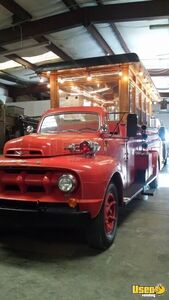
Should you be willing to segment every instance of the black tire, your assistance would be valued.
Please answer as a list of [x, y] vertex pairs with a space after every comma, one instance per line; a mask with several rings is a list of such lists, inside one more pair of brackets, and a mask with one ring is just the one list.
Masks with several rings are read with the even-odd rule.
[[114, 240], [116, 233], [117, 229], [118, 211], [118, 204], [117, 191], [115, 186], [112, 182], [108, 187], [102, 207], [99, 213], [96, 218], [92, 219], [89, 225], [89, 227], [87, 231], [87, 238], [89, 245], [93, 247], [94, 248], [101, 250], [105, 250], [111, 246]]

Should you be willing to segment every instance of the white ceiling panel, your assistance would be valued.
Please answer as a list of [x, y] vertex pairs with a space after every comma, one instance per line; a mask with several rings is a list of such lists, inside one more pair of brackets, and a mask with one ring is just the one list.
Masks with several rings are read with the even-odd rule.
[[0, 55], [0, 63], [3, 63], [9, 60], [10, 59], [5, 58], [4, 56]]
[[11, 25], [12, 19], [12, 13], [11, 13], [6, 9], [2, 6], [0, 4], [0, 29], [7, 27], [10, 23]]
[[50, 16], [48, 15], [53, 15], [68, 11], [68, 9], [61, 0], [35, 0], [31, 0], [27, 1], [23, 0], [16, 0], [17, 3], [21, 6], [28, 12], [32, 15], [33, 19], [35, 19]]
[[[44, 54], [49, 51], [45, 48], [45, 43], [40, 44], [36, 41], [33, 39], [27, 39], [19, 42], [5, 45], [5, 49], [9, 50], [9, 51], [19, 55], [19, 56], [24, 57], [30, 57]], [[47, 43], [46, 44], [47, 46]]]
[[15, 50], [13, 49], [28, 47], [32, 45], [38, 45], [38, 41], [37, 43], [34, 39], [30, 39], [24, 40], [20, 39], [20, 41], [15, 43], [6, 44], [5, 47], [7, 50]]
[[169, 90], [169, 77], [163, 76], [156, 76], [152, 77], [152, 79], [155, 85], [158, 89], [164, 89], [168, 88]]
[[20, 64], [12, 60], [7, 60], [6, 62], [0, 63], [0, 70], [4, 70], [17, 67], [20, 67]]
[[16, 82], [10, 81], [5, 80], [0, 78], [0, 83], [3, 84], [11, 86], [15, 86], [16, 84]]
[[146, 67], [150, 67], [150, 64], [155, 62], [154, 67], [155, 68], [161, 67], [161, 64], [164, 58], [165, 62], [166, 54], [169, 53], [169, 28], [162, 29], [156, 29], [152, 30], [148, 27], [151, 25], [158, 24], [167, 24], [169, 20], [165, 19], [164, 20], [142, 21], [135, 21], [119, 23], [116, 23], [116, 25], [128, 46], [131, 51], [137, 53], [140, 58], [144, 63]]
[[89, 0], [76, 0], [76, 1], [80, 7], [91, 6], [96, 6], [97, 5], [96, 1], [92, 0], [91, 1]]
[[18, 79], [23, 80], [27, 82], [29, 81], [30, 82], [38, 82], [39, 84], [40, 80], [40, 77], [38, 76], [37, 75], [33, 70], [29, 70], [24, 68], [24, 69], [20, 67], [16, 67], [18, 68], [12, 68], [7, 70], [8, 74], [16, 76]]
[[97, 43], [87, 31], [88, 30], [84, 27], [79, 27], [71, 29], [60, 32], [55, 33], [50, 35], [50, 37], [54, 43], [69, 55], [73, 57], [74, 59], [91, 57], [95, 57], [105, 55], [104, 51], [99, 47]]
[[23, 58], [31, 63], [36, 64], [42, 63], [44, 62], [48, 63], [47, 62], [59, 61], [60, 59], [57, 55], [50, 51], [48, 51], [41, 55], [37, 55], [32, 57], [28, 56], [30, 57], [23, 57]]

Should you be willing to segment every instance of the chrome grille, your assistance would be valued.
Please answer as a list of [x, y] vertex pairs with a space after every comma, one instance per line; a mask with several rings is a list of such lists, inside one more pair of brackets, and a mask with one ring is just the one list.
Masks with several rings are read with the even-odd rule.
[[5, 169], [0, 169], [0, 191], [1, 193], [5, 192], [9, 192], [9, 193], [13, 192], [21, 194], [30, 193], [41, 193], [50, 194], [50, 193], [58, 190], [57, 187], [57, 182], [62, 173], [60, 171], [56, 171], [37, 169], [29, 168], [31, 169], [21, 168], [3, 168]]
[[5, 156], [10, 157], [37, 157], [42, 156], [42, 151], [37, 149], [9, 149], [11, 150], [7, 150], [7, 153], [6, 151]]

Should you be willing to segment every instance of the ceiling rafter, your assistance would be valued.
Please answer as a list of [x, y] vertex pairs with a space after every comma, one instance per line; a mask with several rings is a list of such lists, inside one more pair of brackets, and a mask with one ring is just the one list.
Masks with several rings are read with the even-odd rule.
[[[129, 53], [130, 51], [120, 32], [117, 27], [114, 23], [110, 23], [111, 27], [112, 30], [121, 46], [125, 53]], [[103, 4], [102, 0], [96, 0], [97, 4], [101, 6], [103, 5]]]
[[[169, 3], [165, 1], [161, 2], [162, 1], [146, 1], [144, 2], [137, 2], [118, 4], [85, 7], [72, 11], [55, 15], [32, 21], [29, 21], [22, 24], [22, 39], [33, 38], [34, 37], [75, 27], [85, 24], [104, 22], [115, 22], [148, 19], [158, 18], [162, 17], [166, 18], [169, 14]], [[15, 27], [11, 27], [4, 29], [0, 29], [0, 46], [20, 40], [21, 36], [21, 26], [16, 25]]]
[[134, 53], [129, 53], [125, 54], [121, 54], [108, 56], [94, 57], [79, 59], [69, 62], [63, 62], [49, 63], [45, 63], [37, 67], [36, 72], [39, 73], [45, 72], [50, 70], [51, 71], [55, 71], [75, 68], [75, 69], [79, 68], [88, 67], [92, 67], [100, 65], [110, 64], [114, 64], [129, 63], [129, 62], [136, 63], [140, 61], [138, 56]]
[[0, 0], [0, 5], [1, 5], [13, 14], [13, 24], [18, 23], [26, 21], [31, 19], [32, 17], [29, 13], [18, 4], [15, 1], [11, 0]]
[[160, 96], [163, 98], [169, 98], [169, 92], [160, 92]]
[[155, 77], [160, 76], [165, 76], [163, 77], [168, 76], [169, 76], [169, 69], [149, 69], [148, 71], [150, 75], [150, 76], [154, 77], [155, 75]]
[[110, 55], [115, 54], [113, 51], [104, 39], [100, 33], [97, 29], [93, 24], [88, 25], [90, 26], [86, 26], [87, 29], [94, 38], [96, 41], [101, 47], [104, 51], [106, 55]]
[[27, 82], [22, 80], [15, 76], [8, 73], [4, 71], [0, 71], [0, 79], [2, 79], [8, 81], [13, 82], [19, 85], [23, 86], [27, 86], [30, 84]]
[[129, 53], [130, 51], [120, 32], [117, 27], [114, 23], [109, 24], [111, 25], [111, 28], [120, 44], [123, 49], [125, 53]]
[[[94, 25], [94, 24], [89, 23], [89, 24], [85, 22], [83, 25], [84, 25], [87, 30], [91, 35], [97, 43], [102, 49], [105, 53], [106, 55], [110, 55], [114, 54], [114, 53], [111, 48], [100, 33]], [[70, 9], [70, 11], [76, 10], [76, 9], [80, 8], [78, 4], [75, 0], [62, 0], [66, 6]]]
[[79, 7], [78, 3], [74, 0], [62, 0], [63, 3], [71, 10], [76, 10], [78, 7], [79, 9]]
[[35, 70], [37, 66], [34, 64], [33, 64], [17, 55], [18, 54], [8, 54], [10, 55], [5, 55], [6, 58], [7, 56], [7, 58], [16, 62], [20, 64], [26, 68], [30, 69]]
[[103, 5], [103, 4], [102, 0], [96, 0], [97, 5]]

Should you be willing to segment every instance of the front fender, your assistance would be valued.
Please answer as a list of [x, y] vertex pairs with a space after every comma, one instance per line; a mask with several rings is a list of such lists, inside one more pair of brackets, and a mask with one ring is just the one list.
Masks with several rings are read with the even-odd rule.
[[[120, 171], [120, 167], [117, 163], [115, 159], [108, 156], [102, 155], [98, 155], [91, 157], [87, 157], [80, 155], [69, 155], [65, 156], [53, 157], [48, 158], [20, 159], [12, 159], [1, 157], [0, 162], [0, 168], [14, 167], [18, 168], [22, 168], [26, 170], [33, 168], [37, 170], [45, 168], [52, 170], [61, 170], [66, 173], [71, 172], [71, 171], [77, 174], [80, 184], [80, 190], [79, 197], [77, 200], [79, 204], [80, 210], [86, 210], [90, 212], [92, 217], [95, 217], [98, 213], [102, 204], [107, 187], [112, 177], [115, 172]], [[73, 192], [72, 195], [73, 198]]]

